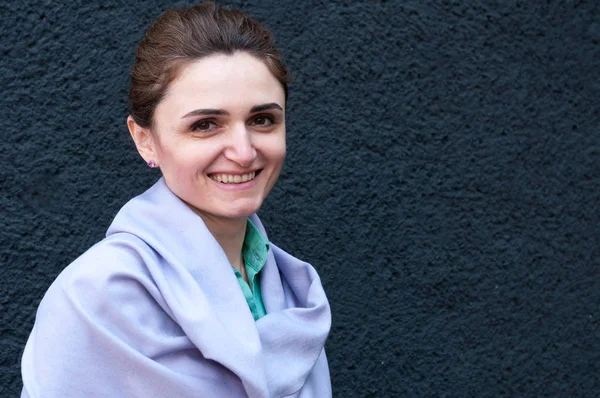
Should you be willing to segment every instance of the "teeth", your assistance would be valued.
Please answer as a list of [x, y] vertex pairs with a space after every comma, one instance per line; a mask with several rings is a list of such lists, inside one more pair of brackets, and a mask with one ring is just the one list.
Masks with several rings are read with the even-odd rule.
[[210, 178], [218, 182], [230, 184], [234, 184], [243, 183], [254, 179], [256, 175], [256, 172], [252, 172], [247, 174], [239, 175], [219, 174], [215, 174], [209, 175]]

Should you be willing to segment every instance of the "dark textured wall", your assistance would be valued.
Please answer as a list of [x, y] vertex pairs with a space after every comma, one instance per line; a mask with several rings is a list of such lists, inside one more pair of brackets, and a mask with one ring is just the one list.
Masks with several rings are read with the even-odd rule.
[[[600, 388], [600, 9], [599, 1], [308, 1], [231, 1], [266, 23], [273, 30], [290, 67], [297, 73], [288, 106], [289, 153], [286, 168], [261, 213], [274, 243], [311, 262], [319, 271], [333, 307], [334, 323], [327, 345], [335, 397], [458, 396], [596, 397]], [[0, 397], [17, 396], [21, 388], [19, 360], [40, 299], [53, 279], [66, 265], [100, 238], [122, 204], [151, 185], [160, 175], [146, 168], [134, 150], [125, 126], [128, 73], [135, 46], [151, 22], [167, 7], [164, 1], [9, 1], [0, 6], [1, 166]]]

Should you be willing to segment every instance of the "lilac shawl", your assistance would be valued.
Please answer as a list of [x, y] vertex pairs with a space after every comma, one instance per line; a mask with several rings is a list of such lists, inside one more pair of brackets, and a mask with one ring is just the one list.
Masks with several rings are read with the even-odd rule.
[[[108, 230], [106, 238], [91, 248], [64, 270], [48, 290], [39, 307], [34, 327], [25, 348], [22, 361], [23, 397], [330, 397], [332, 393], [324, 344], [331, 325], [330, 308], [317, 273], [310, 265], [297, 259], [271, 244], [266, 264], [261, 274], [261, 288], [267, 315], [255, 322], [225, 254], [199, 217], [168, 189], [161, 178], [151, 189], [127, 203], [118, 214]], [[254, 214], [250, 219], [264, 235], [264, 227]]]

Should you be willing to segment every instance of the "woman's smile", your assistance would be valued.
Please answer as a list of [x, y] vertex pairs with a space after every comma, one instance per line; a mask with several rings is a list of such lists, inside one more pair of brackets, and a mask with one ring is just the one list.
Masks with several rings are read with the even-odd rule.
[[238, 173], [222, 173], [210, 174], [209, 178], [214, 181], [218, 188], [230, 192], [242, 192], [250, 190], [258, 186], [258, 181], [260, 172], [262, 169], [257, 170], [259, 171], [254, 171], [242, 174]]
[[236, 184], [245, 183], [254, 180], [257, 173], [255, 170], [251, 172], [242, 174], [238, 173], [235, 174], [231, 173], [221, 173], [209, 174], [209, 177], [213, 180], [220, 183], [229, 184]]

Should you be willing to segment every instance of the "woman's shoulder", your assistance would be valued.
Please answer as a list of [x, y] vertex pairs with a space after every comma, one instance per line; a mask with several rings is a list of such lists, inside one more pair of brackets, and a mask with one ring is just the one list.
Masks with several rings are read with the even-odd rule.
[[[169, 371], [161, 369], [153, 360], [175, 346], [184, 350], [191, 346], [165, 300], [160, 281], [153, 276], [149, 266], [156, 259], [152, 249], [133, 234], [120, 233], [109, 236], [92, 247], [65, 268], [50, 287], [39, 305], [33, 330], [23, 353], [22, 368], [25, 396], [91, 396], [103, 391], [100, 395], [113, 396], [132, 388], [145, 388], [152, 393], [143, 396], [157, 396], [161, 386], [172, 382]], [[146, 379], [143, 385], [137, 383], [137, 379], [123, 376], [129, 372], [137, 372]], [[188, 381], [180, 381], [172, 389], [183, 391]]]
[[91, 288], [111, 282], [138, 281], [149, 280], [143, 284], [151, 283], [151, 276], [146, 265], [152, 256], [152, 250], [140, 239], [134, 235], [126, 233], [120, 233], [108, 236], [87, 250], [64, 269], [53, 284], [66, 291], [82, 287]]
[[107, 333], [133, 347], [139, 346], [142, 335], [148, 330], [163, 330], [167, 328], [178, 334], [178, 327], [163, 296], [159, 285], [148, 268], [148, 264], [152, 260], [153, 252], [138, 238], [129, 234], [115, 234], [104, 239], [89, 249], [64, 269], [48, 289], [38, 307], [34, 328], [41, 332], [48, 338], [61, 331], [63, 337], [73, 339], [89, 334], [102, 334]]
[[64, 313], [75, 312], [84, 318], [107, 324], [115, 321], [119, 322], [118, 318], [124, 321], [140, 316], [148, 318], [148, 314], [156, 314], [162, 318], [168, 308], [163, 298], [159, 285], [148, 268], [150, 262], [155, 261], [153, 251], [136, 236], [125, 233], [111, 235], [97, 243], [66, 267], [51, 285], [41, 302], [36, 318], [36, 322], [44, 317], [44, 311], [62, 305], [68, 306], [60, 311]]

